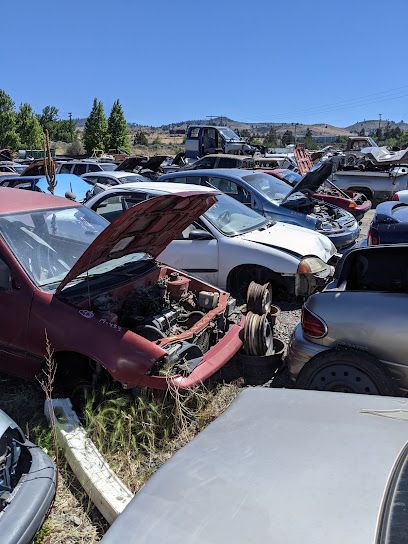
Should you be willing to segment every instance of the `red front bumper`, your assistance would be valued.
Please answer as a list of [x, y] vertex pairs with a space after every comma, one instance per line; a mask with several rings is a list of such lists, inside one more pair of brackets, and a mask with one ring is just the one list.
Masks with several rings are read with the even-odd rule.
[[182, 389], [188, 389], [203, 382], [215, 373], [227, 363], [228, 363], [243, 345], [240, 334], [243, 329], [245, 321], [243, 316], [239, 324], [232, 325], [224, 337], [204, 355], [202, 362], [187, 376], [173, 375], [175, 376], [138, 376], [137, 383], [131, 384], [126, 384], [130, 387], [136, 386], [149, 387], [164, 390], [170, 387], [174, 387]]

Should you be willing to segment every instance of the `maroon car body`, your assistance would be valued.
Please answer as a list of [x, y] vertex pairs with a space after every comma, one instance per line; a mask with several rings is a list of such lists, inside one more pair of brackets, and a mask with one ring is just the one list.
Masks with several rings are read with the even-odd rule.
[[[179, 193], [150, 199], [131, 208], [110, 224], [90, 210], [66, 199], [29, 191], [2, 188], [0, 204], [0, 302], [2, 309], [0, 316], [0, 370], [30, 379], [41, 371], [45, 353], [45, 340], [47, 336], [57, 358], [73, 363], [77, 360], [90, 360], [104, 368], [125, 387], [142, 386], [165, 389], [171, 384], [181, 388], [187, 388], [203, 381], [229, 361], [242, 345], [240, 335], [244, 321], [234, 309], [234, 301], [224, 292], [157, 262], [154, 258], [190, 224], [215, 202], [215, 196], [207, 193]], [[123, 307], [133, 310], [132, 299], [138, 307], [135, 328], [121, 323]], [[140, 322], [142, 313], [148, 322], [169, 323], [169, 330], [160, 334]], [[201, 292], [206, 293], [206, 309], [196, 306]], [[102, 307], [101, 300], [113, 301], [111, 308]], [[212, 307], [207, 300], [214, 300]]]
[[[332, 183], [328, 186], [322, 184], [318, 191], [313, 194], [313, 198], [320, 200], [347, 210], [359, 221], [363, 218], [364, 214], [371, 209], [372, 205], [371, 201], [366, 198], [362, 193], [354, 193], [350, 191], [343, 191], [339, 189]], [[291, 170], [285, 169], [273, 169], [271, 170], [263, 170], [267, 173], [287, 182], [291, 185], [295, 185], [302, 176]]]

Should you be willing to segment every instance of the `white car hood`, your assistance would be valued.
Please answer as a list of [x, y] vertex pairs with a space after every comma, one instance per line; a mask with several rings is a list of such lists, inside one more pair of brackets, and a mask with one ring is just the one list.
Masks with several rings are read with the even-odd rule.
[[263, 230], [256, 230], [238, 236], [243, 240], [262, 244], [296, 253], [302, 256], [306, 256], [311, 255], [316, 256], [326, 262], [336, 253], [336, 249], [333, 243], [326, 236], [309, 229], [281, 222], [277, 222], [273, 226]]

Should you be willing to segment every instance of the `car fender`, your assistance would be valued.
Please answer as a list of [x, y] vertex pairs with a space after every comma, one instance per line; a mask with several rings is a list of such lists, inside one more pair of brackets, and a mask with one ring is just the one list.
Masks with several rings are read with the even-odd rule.
[[220, 259], [219, 274], [219, 287], [226, 288], [228, 276], [234, 268], [245, 265], [252, 266], [257, 265], [265, 267], [278, 274], [291, 275], [295, 276], [301, 257], [286, 252], [282, 249], [277, 248], [270, 245], [244, 240], [242, 240], [238, 243], [233, 238], [220, 242], [219, 251], [222, 256], [222, 263]]
[[31, 348], [34, 354], [38, 357], [44, 358], [47, 337], [53, 352], [75, 352], [91, 359], [107, 370], [113, 378], [123, 383], [130, 381], [135, 381], [135, 377], [146, 373], [156, 360], [163, 356], [166, 352], [154, 343], [95, 314], [89, 310], [78, 308], [54, 296], [39, 292], [34, 299], [29, 324], [29, 334], [32, 339]]

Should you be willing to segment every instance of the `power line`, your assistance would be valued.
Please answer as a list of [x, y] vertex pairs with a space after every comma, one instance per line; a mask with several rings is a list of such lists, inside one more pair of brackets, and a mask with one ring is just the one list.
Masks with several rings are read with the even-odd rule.
[[285, 112], [281, 112], [274, 114], [274, 117], [286, 117], [297, 115], [313, 114], [326, 113], [343, 109], [359, 107], [360, 106], [373, 104], [390, 100], [395, 100], [407, 97], [408, 96], [408, 92], [402, 93], [400, 92], [404, 89], [408, 89], [408, 85], [404, 85], [387, 91], [383, 91], [364, 96], [335, 103], [289, 111]]

